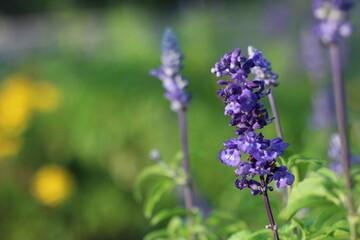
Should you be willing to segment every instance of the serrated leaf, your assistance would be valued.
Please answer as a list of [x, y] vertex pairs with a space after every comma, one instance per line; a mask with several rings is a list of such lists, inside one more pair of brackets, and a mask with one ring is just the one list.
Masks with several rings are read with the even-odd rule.
[[174, 209], [166, 209], [162, 210], [153, 217], [150, 222], [153, 225], [155, 225], [162, 221], [175, 215], [189, 215], [189, 211], [186, 210], [182, 208], [176, 208]]
[[153, 210], [156, 204], [161, 198], [164, 193], [172, 188], [174, 185], [173, 181], [168, 180], [164, 179], [164, 180], [158, 182], [152, 186], [150, 190], [144, 205], [144, 213], [145, 217], [150, 218], [152, 215]]
[[137, 200], [141, 200], [142, 199], [141, 188], [143, 184], [149, 177], [154, 176], [161, 176], [166, 177], [170, 179], [174, 178], [173, 173], [171, 170], [168, 170], [163, 167], [164, 166], [158, 165], [152, 165], [142, 170], [136, 180], [134, 186], [134, 193], [135, 197]]

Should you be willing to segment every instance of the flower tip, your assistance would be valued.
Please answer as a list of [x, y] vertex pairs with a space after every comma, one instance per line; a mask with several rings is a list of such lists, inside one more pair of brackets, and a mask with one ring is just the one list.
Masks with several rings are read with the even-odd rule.
[[173, 30], [169, 27], [165, 29], [162, 40], [161, 44], [161, 48], [163, 51], [167, 51], [171, 50], [178, 51], [180, 50], [180, 47], [178, 43], [177, 38]]
[[238, 58], [236, 57], [240, 56], [241, 52], [241, 49], [239, 48], [235, 48], [231, 55], [232, 58]]
[[251, 46], [248, 46], [248, 54], [251, 59], [257, 51], [258, 53], [258, 51], [255, 47]]

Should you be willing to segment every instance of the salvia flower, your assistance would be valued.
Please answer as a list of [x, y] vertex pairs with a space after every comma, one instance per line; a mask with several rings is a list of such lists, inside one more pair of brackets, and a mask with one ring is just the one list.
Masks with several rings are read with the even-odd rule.
[[353, 2], [346, 0], [313, 0], [313, 12], [314, 16], [319, 22], [315, 29], [316, 33], [324, 44], [329, 44], [337, 42], [341, 38], [345, 38], [350, 36], [353, 32], [353, 27], [348, 21], [348, 11], [353, 7]]
[[251, 71], [254, 75], [254, 79], [257, 80], [263, 80], [267, 86], [277, 86], [278, 84], [277, 80], [278, 78], [278, 74], [273, 73], [271, 70], [271, 64], [270, 62], [266, 60], [265, 56], [259, 51], [255, 48], [249, 45], [248, 49], [248, 53], [249, 57], [253, 60], [254, 66], [251, 70]]
[[226, 53], [211, 71], [218, 77], [222, 77], [228, 75], [231, 77], [231, 81], [220, 80], [216, 83], [224, 87], [216, 93], [226, 104], [224, 114], [231, 117], [230, 125], [236, 127], [236, 132], [237, 138], [233, 138], [228, 141], [224, 142], [225, 150], [219, 151], [219, 158], [222, 163], [231, 167], [236, 167], [235, 173], [238, 178], [234, 184], [238, 189], [251, 188], [251, 193], [255, 195], [265, 191], [261, 186], [261, 183], [253, 179], [255, 175], [266, 176], [266, 186], [268, 190], [274, 190], [267, 184], [274, 180], [278, 188], [282, 188], [293, 183], [295, 177], [288, 172], [286, 166], [276, 166], [276, 158], [283, 155], [285, 150], [289, 145], [280, 138], [276, 138], [271, 140], [265, 139], [261, 133], [257, 134], [255, 130], [260, 129], [271, 123], [267, 109], [259, 101], [268, 94], [270, 90], [265, 91], [265, 81], [269, 80], [268, 84], [273, 86], [278, 76], [271, 72], [270, 62], [266, 61], [262, 53], [251, 47], [249, 51], [249, 59], [241, 55], [241, 50], [237, 48], [231, 53]]
[[171, 103], [171, 109], [174, 111], [178, 111], [181, 109], [186, 109], [190, 101], [191, 95], [184, 90], [188, 86], [188, 81], [179, 73], [182, 68], [182, 64], [181, 63], [184, 57], [180, 50], [180, 46], [174, 33], [171, 29], [166, 29], [163, 37], [161, 46], [162, 50], [162, 57], [161, 55], [162, 65], [156, 70], [150, 71], [150, 75], [156, 77], [160, 79], [165, 90], [165, 96]]

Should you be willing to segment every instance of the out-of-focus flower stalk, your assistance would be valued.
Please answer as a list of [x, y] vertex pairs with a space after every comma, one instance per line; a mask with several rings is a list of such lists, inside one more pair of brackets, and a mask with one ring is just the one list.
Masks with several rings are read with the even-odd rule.
[[343, 0], [314, 0], [313, 5], [313, 11], [315, 18], [319, 20], [318, 24], [315, 28], [315, 30], [323, 44], [328, 47], [330, 56], [333, 80], [333, 87], [335, 102], [336, 117], [341, 144], [341, 154], [343, 170], [345, 179], [345, 183], [348, 215], [348, 220], [350, 228], [350, 235], [352, 240], [357, 240], [358, 238], [356, 216], [356, 211], [353, 193], [353, 184], [350, 172], [351, 161], [350, 160], [350, 149], [348, 141], [346, 108], [344, 86], [341, 70], [341, 56], [339, 46], [339, 40], [351, 36], [354, 27], [348, 22], [349, 16], [349, 11], [353, 5], [353, 1]]
[[182, 167], [184, 171], [185, 175], [184, 195], [185, 207], [186, 209], [190, 210], [192, 209], [194, 205], [193, 201], [192, 186], [190, 175], [189, 157], [188, 146], [187, 127], [185, 110], [181, 108], [178, 112], [178, 116], [180, 128], [181, 140], [182, 150], [183, 156]]
[[356, 216], [356, 212], [353, 194], [352, 195], [353, 187], [353, 183], [351, 178], [350, 169], [351, 164], [350, 159], [350, 149], [348, 141], [346, 113], [346, 108], [344, 86], [342, 78], [341, 70], [340, 51], [339, 47], [337, 43], [332, 43], [329, 47], [330, 57], [332, 70], [333, 80], [333, 85], [335, 100], [335, 105], [337, 121], [341, 144], [341, 151], [342, 165], [345, 178], [345, 185], [347, 192], [347, 204], [349, 216], [348, 215], [349, 226], [350, 224], [351, 239], [355, 240], [358, 239], [357, 228], [357, 224], [355, 220]]
[[[184, 90], [188, 84], [187, 80], [179, 73], [182, 68], [182, 64], [181, 63], [184, 57], [180, 50], [180, 45], [178, 44], [176, 36], [171, 29], [166, 29], [162, 41], [162, 65], [156, 70], [152, 70], [149, 74], [160, 79], [166, 92], [165, 96], [171, 103], [171, 109], [177, 113], [180, 127], [181, 142], [182, 148], [182, 166], [184, 173], [185, 182], [183, 187], [184, 195], [185, 208], [190, 211], [194, 208], [194, 200], [190, 175], [190, 168], [188, 146], [187, 128], [186, 119], [186, 110], [190, 100], [191, 95]], [[193, 224], [193, 217], [188, 217], [189, 227]]]

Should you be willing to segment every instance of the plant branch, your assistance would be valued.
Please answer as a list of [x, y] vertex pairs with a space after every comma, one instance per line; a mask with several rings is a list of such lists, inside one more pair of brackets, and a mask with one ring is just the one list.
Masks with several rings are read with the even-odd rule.
[[282, 139], [283, 139], [282, 129], [280, 123], [279, 115], [278, 114], [276, 105], [274, 97], [272, 93], [272, 91], [270, 91], [270, 93], [268, 95], [269, 100], [273, 115], [275, 117], [275, 121], [277, 136]]
[[274, 238], [274, 240], [280, 240], [277, 229], [277, 225], [275, 223], [271, 208], [267, 192], [267, 185], [265, 179], [264, 181], [264, 176], [260, 176], [262, 192], [263, 197], [266, 210], [270, 225], [267, 225], [267, 228], [271, 230], [273, 234]]
[[[188, 147], [187, 130], [186, 119], [185, 110], [181, 108], [178, 112], [178, 117], [179, 121], [181, 138], [182, 152], [182, 166], [185, 176], [185, 184], [183, 188], [184, 194], [185, 208], [190, 211], [194, 207], [193, 198], [192, 185], [190, 176], [190, 172]], [[190, 216], [188, 219], [189, 220], [189, 224], [191, 225], [193, 220]]]

